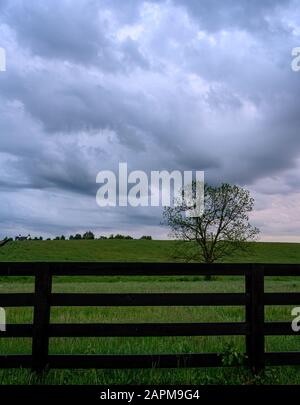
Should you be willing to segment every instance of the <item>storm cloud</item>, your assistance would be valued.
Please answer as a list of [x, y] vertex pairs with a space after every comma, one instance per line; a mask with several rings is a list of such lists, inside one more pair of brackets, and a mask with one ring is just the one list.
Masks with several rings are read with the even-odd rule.
[[258, 203], [252, 219], [261, 228], [264, 239], [298, 240], [299, 229], [283, 221], [279, 213], [290, 211], [291, 203], [296, 217], [300, 215], [294, 201], [300, 190], [299, 158], [300, 154], [300, 75], [291, 70], [291, 50], [300, 44], [300, 12], [296, 1], [239, 1], [153, 0], [149, 1], [67, 0], [31, 1], [14, 0], [0, 2], [0, 46], [6, 49], [8, 70], [0, 73], [0, 206], [1, 236], [27, 232], [49, 235], [94, 229], [98, 234], [116, 232], [139, 234], [150, 233], [157, 237], [166, 237], [166, 230], [159, 226], [161, 211], [157, 209], [100, 209], [95, 202], [97, 186], [95, 181], [98, 170], [117, 170], [118, 162], [128, 162], [129, 170], [204, 170], [207, 181], [214, 183], [229, 182], [250, 188]]

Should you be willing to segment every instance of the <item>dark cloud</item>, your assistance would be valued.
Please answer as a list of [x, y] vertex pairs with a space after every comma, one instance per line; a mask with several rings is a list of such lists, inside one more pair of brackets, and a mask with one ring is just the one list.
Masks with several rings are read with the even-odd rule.
[[57, 0], [42, 2], [38, 0], [29, 1], [14, 1], [4, 4], [5, 11], [1, 20], [13, 28], [17, 36], [19, 44], [28, 48], [33, 54], [44, 58], [65, 61], [83, 65], [94, 65], [105, 71], [117, 71], [132, 67], [140, 66], [144, 68], [148, 65], [146, 60], [137, 47], [135, 43], [129, 40], [122, 45], [117, 42], [111, 34], [111, 27], [114, 22], [107, 3], [94, 0], [78, 0], [75, 7], [73, 2]]
[[[160, 220], [158, 210], [117, 210], [103, 215], [95, 205], [96, 173], [103, 169], [116, 170], [120, 161], [127, 161], [130, 170], [205, 170], [207, 180], [215, 183], [227, 181], [253, 187], [258, 183], [259, 194], [265, 193], [260, 181], [279, 175], [282, 181], [266, 186], [265, 194], [288, 194], [300, 191], [300, 183], [298, 174], [300, 145], [299, 131], [300, 77], [290, 69], [291, 49], [300, 44], [299, 12], [295, 1], [212, 1], [154, 0], [146, 2], [136, 0], [124, 1], [119, 0], [37, 1], [12, 0], [0, 3], [0, 46], [6, 47], [8, 70], [0, 75], [0, 165], [1, 169], [0, 192], [3, 197], [0, 207], [2, 227], [13, 233], [7, 222], [39, 230], [47, 228], [49, 233], [65, 228], [70, 230], [81, 229], [83, 223], [92, 227], [94, 218], [97, 227], [116, 229], [119, 225], [129, 229], [154, 226], [155, 232]], [[73, 219], [76, 210], [81, 213]], [[10, 203], [15, 209], [8, 210]]]

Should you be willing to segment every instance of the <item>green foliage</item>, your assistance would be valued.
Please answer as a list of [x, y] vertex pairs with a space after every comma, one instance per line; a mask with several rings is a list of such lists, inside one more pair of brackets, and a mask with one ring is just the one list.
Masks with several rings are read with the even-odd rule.
[[132, 239], [134, 238], [129, 235], [116, 234], [116, 235], [111, 234], [108, 239], [112, 239], [127, 240], [134, 240]]
[[84, 233], [82, 237], [83, 239], [87, 240], [91, 240], [95, 239], [95, 237], [93, 233], [94, 232], [88, 231]]
[[247, 359], [247, 356], [243, 353], [240, 352], [238, 348], [235, 347], [230, 344], [227, 344], [224, 349], [220, 355], [222, 358], [222, 363], [223, 365], [228, 367], [233, 366], [240, 366], [244, 365]]
[[[250, 224], [248, 214], [253, 210], [254, 200], [250, 195], [249, 191], [237, 186], [224, 183], [222, 185], [213, 187], [206, 184], [204, 188], [204, 213], [200, 216], [195, 217], [188, 215], [191, 207], [187, 205], [186, 201], [179, 202], [172, 207], [165, 207], [163, 214], [165, 224], [171, 228], [172, 235], [177, 239], [182, 241], [195, 242], [187, 247], [190, 248], [183, 251], [183, 257], [187, 261], [199, 261], [207, 263], [212, 263], [223, 258], [227, 258], [233, 255], [237, 252], [246, 250], [248, 246], [248, 242], [256, 240], [259, 230]], [[195, 181], [192, 186], [196, 189]]]
[[248, 357], [244, 353], [240, 351], [239, 347], [233, 345], [229, 343], [225, 345], [224, 349], [220, 355], [222, 356], [222, 363], [224, 367], [239, 367], [238, 378], [234, 370], [229, 371], [229, 373], [223, 373], [222, 378], [216, 383], [223, 384], [230, 384], [253, 385], [276, 384], [280, 384], [280, 376], [277, 368], [266, 368], [257, 374], [253, 373], [247, 365], [246, 365]]

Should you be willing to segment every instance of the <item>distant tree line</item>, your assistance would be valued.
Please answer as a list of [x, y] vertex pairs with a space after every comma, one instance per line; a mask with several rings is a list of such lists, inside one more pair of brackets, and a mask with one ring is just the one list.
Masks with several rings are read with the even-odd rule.
[[[101, 235], [97, 238], [94, 233], [89, 230], [82, 234], [77, 233], [68, 237], [64, 235], [54, 237], [54, 239], [48, 238], [44, 240], [57, 240], [55, 241], [62, 240], [96, 240], [94, 239], [103, 240], [110, 239], [127, 240], [131, 240], [136, 239], [129, 235], [113, 234], [106, 236]], [[15, 241], [23, 241], [27, 240], [34, 241], [42, 241], [45, 239], [41, 236], [36, 236], [32, 237], [29, 233], [26, 237], [20, 234], [14, 238]], [[138, 239], [142, 240], [152, 240], [152, 236], [148, 235], [144, 235]], [[8, 241], [13, 241], [13, 238], [5, 237], [3, 241], [10, 242]]]

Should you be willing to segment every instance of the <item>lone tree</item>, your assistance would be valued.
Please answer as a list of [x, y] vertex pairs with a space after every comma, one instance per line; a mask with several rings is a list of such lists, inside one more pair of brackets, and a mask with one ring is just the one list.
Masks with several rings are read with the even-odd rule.
[[[257, 239], [259, 229], [250, 225], [248, 215], [253, 210], [254, 200], [250, 195], [249, 191], [237, 186], [225, 183], [220, 186], [215, 187], [205, 184], [204, 189], [204, 212], [202, 216], [196, 217], [192, 217], [185, 215], [190, 208], [184, 202], [177, 206], [164, 208], [164, 223], [170, 226], [173, 234], [178, 240], [193, 242], [183, 245], [183, 255], [187, 261], [199, 261], [207, 263], [212, 263], [217, 260], [230, 256], [237, 251], [248, 249], [249, 245], [246, 243]], [[197, 188], [193, 182], [192, 189]]]

